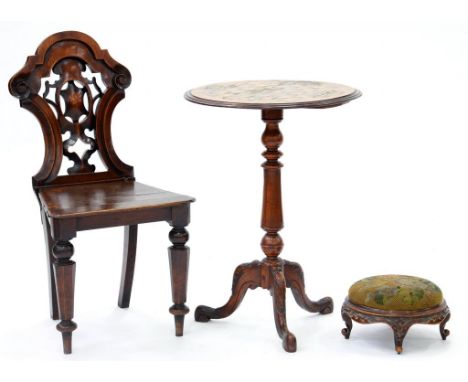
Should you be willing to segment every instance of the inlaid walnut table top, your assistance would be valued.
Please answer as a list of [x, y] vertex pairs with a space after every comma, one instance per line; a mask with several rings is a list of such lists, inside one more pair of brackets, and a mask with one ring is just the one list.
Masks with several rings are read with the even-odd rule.
[[334, 83], [311, 81], [265, 80], [258, 80], [254, 81], [243, 81], [219, 83], [192, 89], [185, 94], [186, 99], [196, 103], [214, 106], [237, 108], [263, 109], [310, 108], [325, 108], [338, 106], [357, 98], [361, 95], [360, 91], [351, 87]]

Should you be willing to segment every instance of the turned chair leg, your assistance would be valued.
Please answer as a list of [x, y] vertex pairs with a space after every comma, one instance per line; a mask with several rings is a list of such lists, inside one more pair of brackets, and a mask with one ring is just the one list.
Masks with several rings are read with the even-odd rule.
[[172, 293], [172, 299], [174, 304], [169, 309], [170, 313], [174, 315], [175, 325], [175, 336], [183, 336], [184, 324], [184, 317], [189, 312], [189, 308], [185, 305], [187, 292], [188, 271], [189, 263], [189, 248], [185, 245], [189, 238], [188, 231], [183, 227], [174, 226], [169, 235], [169, 239], [173, 245], [168, 248]]
[[57, 330], [62, 333], [63, 347], [64, 354], [70, 354], [72, 351], [72, 333], [77, 327], [76, 323], [72, 321], [74, 310], [74, 295], [75, 273], [75, 262], [69, 259], [73, 256], [74, 249], [72, 244], [68, 241], [56, 241], [53, 247], [54, 265], [55, 283], [56, 281], [59, 316], [61, 321], [57, 324]]
[[56, 286], [54, 274], [54, 259], [52, 251], [54, 243], [50, 233], [50, 226], [46, 215], [44, 211], [41, 211], [45, 242], [46, 249], [48, 277], [49, 295], [50, 315], [53, 320], [58, 320], [59, 318], [57, 299]]
[[130, 303], [131, 294], [133, 282], [136, 255], [137, 241], [138, 225], [132, 225], [128, 226], [125, 226], [124, 235], [124, 247], [122, 268], [120, 288], [118, 302], [118, 306], [121, 308], [128, 308]]

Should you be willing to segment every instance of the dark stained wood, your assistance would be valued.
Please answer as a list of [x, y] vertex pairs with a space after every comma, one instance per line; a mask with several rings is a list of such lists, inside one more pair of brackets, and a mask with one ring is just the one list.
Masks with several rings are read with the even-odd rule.
[[252, 261], [254, 262], [241, 264], [235, 270], [232, 283], [232, 295], [226, 304], [221, 307], [215, 309], [207, 306], [201, 305], [196, 308], [195, 315], [195, 320], [199, 322], [207, 322], [211, 319], [220, 319], [228, 317], [235, 311], [242, 301], [248, 289], [255, 289], [260, 286], [260, 283], [263, 266], [260, 261]]
[[190, 222], [190, 211], [187, 205], [181, 205], [172, 209], [172, 218], [170, 223], [173, 228], [169, 233], [169, 238], [172, 244], [168, 249], [169, 264], [170, 268], [172, 295], [173, 305], [169, 308], [169, 312], [174, 315], [175, 327], [175, 336], [183, 336], [185, 314], [189, 313], [189, 308], [185, 304], [187, 296], [187, 288], [189, 264], [190, 250], [186, 244], [189, 238], [188, 232], [185, 228]]
[[188, 307], [185, 305], [187, 292], [188, 269], [189, 263], [189, 249], [185, 244], [187, 241], [189, 236], [187, 230], [183, 227], [174, 227], [169, 234], [169, 238], [173, 245], [168, 248], [172, 291], [172, 299], [174, 303], [169, 310], [174, 316], [176, 328], [175, 329], [176, 336], [183, 336], [184, 318], [189, 311]]
[[84, 184], [79, 187], [73, 186], [48, 187], [41, 190], [39, 197], [46, 210], [49, 217], [54, 218], [79, 218], [95, 216], [96, 217], [105, 215], [116, 210], [127, 213], [154, 207], [163, 208], [193, 201], [192, 197], [177, 194], [152, 187], [133, 181], [109, 181], [98, 183]]
[[283, 228], [283, 221], [281, 191], [281, 169], [282, 165], [278, 160], [282, 154], [279, 149], [283, 139], [279, 126], [284, 111], [275, 109], [262, 110], [262, 119], [267, 124], [261, 140], [266, 149], [262, 154], [266, 160], [263, 164], [264, 178], [263, 203], [261, 225], [266, 232], [261, 242], [261, 247], [266, 257], [263, 261], [256, 261], [239, 265], [236, 269], [234, 274], [231, 296], [226, 304], [216, 309], [204, 305], [198, 306], [195, 312], [195, 320], [201, 322], [206, 322], [212, 319], [219, 319], [224, 318], [232, 314], [240, 304], [248, 289], [255, 289], [259, 287], [270, 290], [273, 300], [274, 318], [278, 334], [282, 340], [283, 348], [288, 352], [296, 352], [296, 338], [288, 329], [286, 315], [285, 291], [286, 287], [290, 287], [298, 304], [307, 311], [328, 314], [333, 311], [333, 300], [329, 297], [323, 298], [316, 302], [309, 299], [305, 292], [304, 278], [302, 268], [297, 264], [278, 258], [284, 246], [282, 239], [278, 232]]
[[122, 308], [127, 308], [129, 307], [133, 281], [136, 256], [137, 243], [138, 225], [131, 225], [129, 226], [125, 226], [124, 231], [124, 248], [122, 270], [120, 289], [118, 301], [118, 306]]
[[263, 251], [267, 257], [277, 258], [283, 249], [283, 242], [281, 237], [278, 233], [283, 227], [282, 201], [281, 190], [281, 169], [282, 165], [278, 160], [283, 154], [278, 150], [283, 141], [283, 137], [279, 128], [279, 124], [282, 120], [283, 110], [262, 110], [262, 120], [266, 123], [266, 127], [262, 137], [262, 142], [267, 149], [262, 154], [266, 160], [262, 165], [264, 172], [263, 205], [262, 211], [261, 226], [266, 233], [261, 242], [261, 246]]
[[410, 327], [415, 324], [439, 324], [440, 334], [443, 340], [450, 334], [449, 330], [445, 329], [445, 325], [450, 318], [450, 311], [445, 301], [437, 307], [426, 309], [410, 311], [392, 311], [376, 309], [354, 304], [346, 299], [341, 310], [342, 317], [347, 327], [341, 330], [344, 338], [349, 339], [353, 325], [352, 320], [362, 324], [377, 323], [384, 323], [390, 326], [394, 333], [395, 350], [399, 355], [403, 350], [403, 341]]
[[[129, 71], [110, 56], [107, 50], [102, 50], [92, 38], [80, 32], [69, 31], [55, 34], [45, 39], [39, 46], [34, 56], [29, 56], [23, 68], [11, 78], [9, 85], [10, 93], [20, 99], [20, 105], [33, 113], [41, 124], [45, 142], [45, 154], [42, 167], [33, 178], [33, 186], [38, 187], [59, 183], [74, 184], [79, 179], [88, 182], [101, 179], [102, 175], [94, 172], [94, 168], [88, 164], [89, 157], [99, 148], [99, 155], [108, 169], [106, 176], [110, 179], [133, 179], [133, 168], [122, 162], [118, 157], [112, 145], [110, 124], [113, 110], [120, 100], [124, 98], [126, 88], [131, 84], [131, 76]], [[90, 143], [90, 148], [81, 159], [68, 150], [78, 138]], [[64, 154], [74, 162], [74, 166], [68, 170], [70, 177], [58, 176]], [[107, 89], [100, 89], [94, 85], [96, 76], [88, 78], [83, 74], [87, 66], [92, 73], [99, 73], [103, 83]], [[65, 86], [72, 86], [77, 83], [83, 87], [84, 91], [75, 90], [64, 98], [65, 110], [60, 106], [60, 99], [67, 90]], [[52, 84], [49, 80], [45, 89], [41, 89], [41, 79], [49, 77], [53, 72], [60, 78]], [[53, 101], [47, 98], [52, 88], [57, 91]], [[71, 132], [70, 138], [62, 142], [62, 133]], [[95, 138], [86, 134], [86, 130], [95, 131]], [[83, 97], [88, 98], [89, 106], [85, 108]], [[92, 96], [92, 87], [95, 88], [96, 96]], [[85, 117], [84, 122], [78, 122], [81, 116]], [[98, 106], [94, 112], [94, 102]], [[79, 176], [86, 173], [85, 178]]]
[[75, 276], [75, 262], [69, 259], [73, 256], [74, 250], [73, 245], [68, 241], [58, 241], [54, 244], [53, 251], [53, 256], [55, 257], [54, 270], [56, 285], [60, 321], [57, 325], [57, 330], [62, 333], [63, 343], [63, 350], [66, 355], [72, 353], [72, 333], [77, 327], [76, 323], [72, 321], [74, 314], [74, 298]]
[[284, 272], [286, 280], [286, 286], [291, 289], [296, 302], [301, 308], [310, 312], [319, 312], [322, 314], [328, 314], [332, 313], [334, 308], [333, 301], [330, 297], [325, 297], [316, 302], [309, 299], [305, 292], [305, 285], [304, 276], [302, 268], [298, 263], [284, 260]]
[[48, 276], [49, 295], [50, 311], [51, 318], [54, 320], [58, 320], [59, 318], [56, 288], [54, 272], [54, 258], [52, 249], [54, 245], [54, 241], [51, 235], [50, 230], [50, 226], [46, 215], [43, 209], [41, 209], [41, 217], [43, 226], [46, 249], [47, 266]]
[[[182, 335], [183, 325], [180, 318], [185, 301], [188, 266], [188, 246], [179, 242], [181, 233], [188, 239], [188, 234], [185, 228], [189, 222], [191, 197], [162, 190], [135, 182], [133, 167], [126, 164], [119, 158], [112, 144], [111, 127], [112, 114], [117, 105], [125, 96], [125, 90], [131, 83], [131, 73], [122, 65], [116, 61], [89, 36], [80, 32], [70, 31], [55, 34], [42, 41], [34, 56], [29, 56], [23, 68], [10, 79], [9, 92], [20, 100], [20, 106], [34, 114], [41, 125], [45, 144], [45, 154], [41, 168], [33, 178], [33, 188], [40, 204], [50, 270], [54, 270], [50, 282], [51, 317], [62, 321], [56, 327], [62, 334], [65, 354], [72, 353], [72, 333], [76, 328], [73, 318], [75, 263], [70, 259], [73, 254], [73, 247], [70, 242], [79, 231], [107, 227], [126, 226], [122, 275], [118, 304], [122, 307], [129, 306], [134, 269], [138, 224], [160, 221], [166, 221], [173, 226], [174, 252], [171, 270], [176, 321], [176, 335]], [[98, 173], [90, 160], [98, 154], [106, 170]], [[79, 140], [87, 149], [80, 155], [72, 149]], [[72, 165], [66, 169], [67, 175], [58, 175], [67, 160]]]

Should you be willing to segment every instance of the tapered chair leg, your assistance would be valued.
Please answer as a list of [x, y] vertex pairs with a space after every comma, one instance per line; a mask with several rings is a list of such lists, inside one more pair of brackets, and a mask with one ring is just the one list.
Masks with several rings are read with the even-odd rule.
[[60, 321], [57, 325], [57, 330], [62, 333], [63, 345], [63, 350], [66, 355], [72, 353], [72, 333], [77, 327], [76, 323], [72, 321], [74, 313], [74, 295], [75, 273], [75, 262], [69, 259], [73, 256], [73, 245], [68, 241], [58, 241], [53, 245], [54, 267], [54, 272], [57, 291], [57, 295]]
[[52, 251], [54, 243], [50, 233], [50, 228], [48, 220], [46, 214], [42, 209], [41, 214], [45, 241], [46, 251], [47, 265], [48, 277], [49, 295], [50, 315], [53, 320], [58, 320], [59, 318], [56, 288], [53, 262], [54, 264], [54, 259]]
[[124, 246], [121, 279], [119, 296], [118, 301], [118, 306], [121, 308], [128, 308], [130, 303], [131, 294], [133, 282], [136, 255], [137, 241], [138, 225], [133, 225], [129, 226], [125, 226], [124, 237]]
[[188, 231], [183, 227], [174, 226], [174, 227], [169, 234], [169, 238], [173, 245], [168, 249], [172, 291], [172, 299], [174, 303], [169, 309], [170, 313], [174, 315], [175, 325], [175, 336], [182, 336], [184, 328], [184, 317], [189, 312], [189, 308], [185, 305], [187, 292], [188, 271], [189, 263], [189, 248], [184, 244], [188, 241], [189, 237]]

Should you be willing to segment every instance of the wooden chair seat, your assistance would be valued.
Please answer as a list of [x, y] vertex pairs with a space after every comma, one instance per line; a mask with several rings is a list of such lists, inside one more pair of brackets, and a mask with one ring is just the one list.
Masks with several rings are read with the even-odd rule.
[[194, 201], [192, 197], [163, 190], [133, 181], [125, 181], [119, 180], [115, 181], [92, 184], [58, 186], [42, 189], [39, 193], [40, 200], [48, 216], [52, 218], [75, 218], [96, 217], [126, 213], [134, 211], [152, 210], [170, 207]]
[[[34, 191], [39, 201], [45, 238], [49, 275], [51, 317], [55, 320], [61, 319], [56, 328], [62, 335], [64, 353], [69, 354], [72, 350], [72, 333], [78, 326], [73, 320], [74, 310], [75, 263], [71, 258], [75, 252], [71, 241], [79, 231], [105, 227], [124, 226], [124, 247], [122, 273], [118, 304], [122, 308], [129, 308], [136, 255], [138, 224], [152, 222], [164, 221], [173, 226], [168, 235], [172, 245], [168, 248], [173, 304], [169, 310], [175, 321], [175, 335], [183, 336], [184, 317], [189, 310], [185, 303], [186, 299], [189, 255], [189, 248], [185, 245], [189, 237], [186, 227], [190, 221], [190, 204], [195, 199], [135, 182], [133, 167], [123, 162], [118, 156], [113, 146], [111, 132], [112, 115], [116, 106], [125, 96], [125, 90], [131, 85], [131, 75], [127, 68], [112, 58], [107, 50], [103, 50], [91, 37], [79, 32], [69, 31], [52, 34], [40, 44], [34, 55], [28, 57], [23, 68], [12, 77], [9, 83], [9, 92], [20, 100], [20, 106], [34, 114], [41, 126], [45, 144], [45, 153], [42, 165], [32, 180]], [[90, 163], [90, 157], [98, 155], [106, 171], [96, 172], [95, 162]], [[81, 146], [85, 148], [82, 153], [78, 152]], [[75, 143], [82, 143], [75, 148]]]

